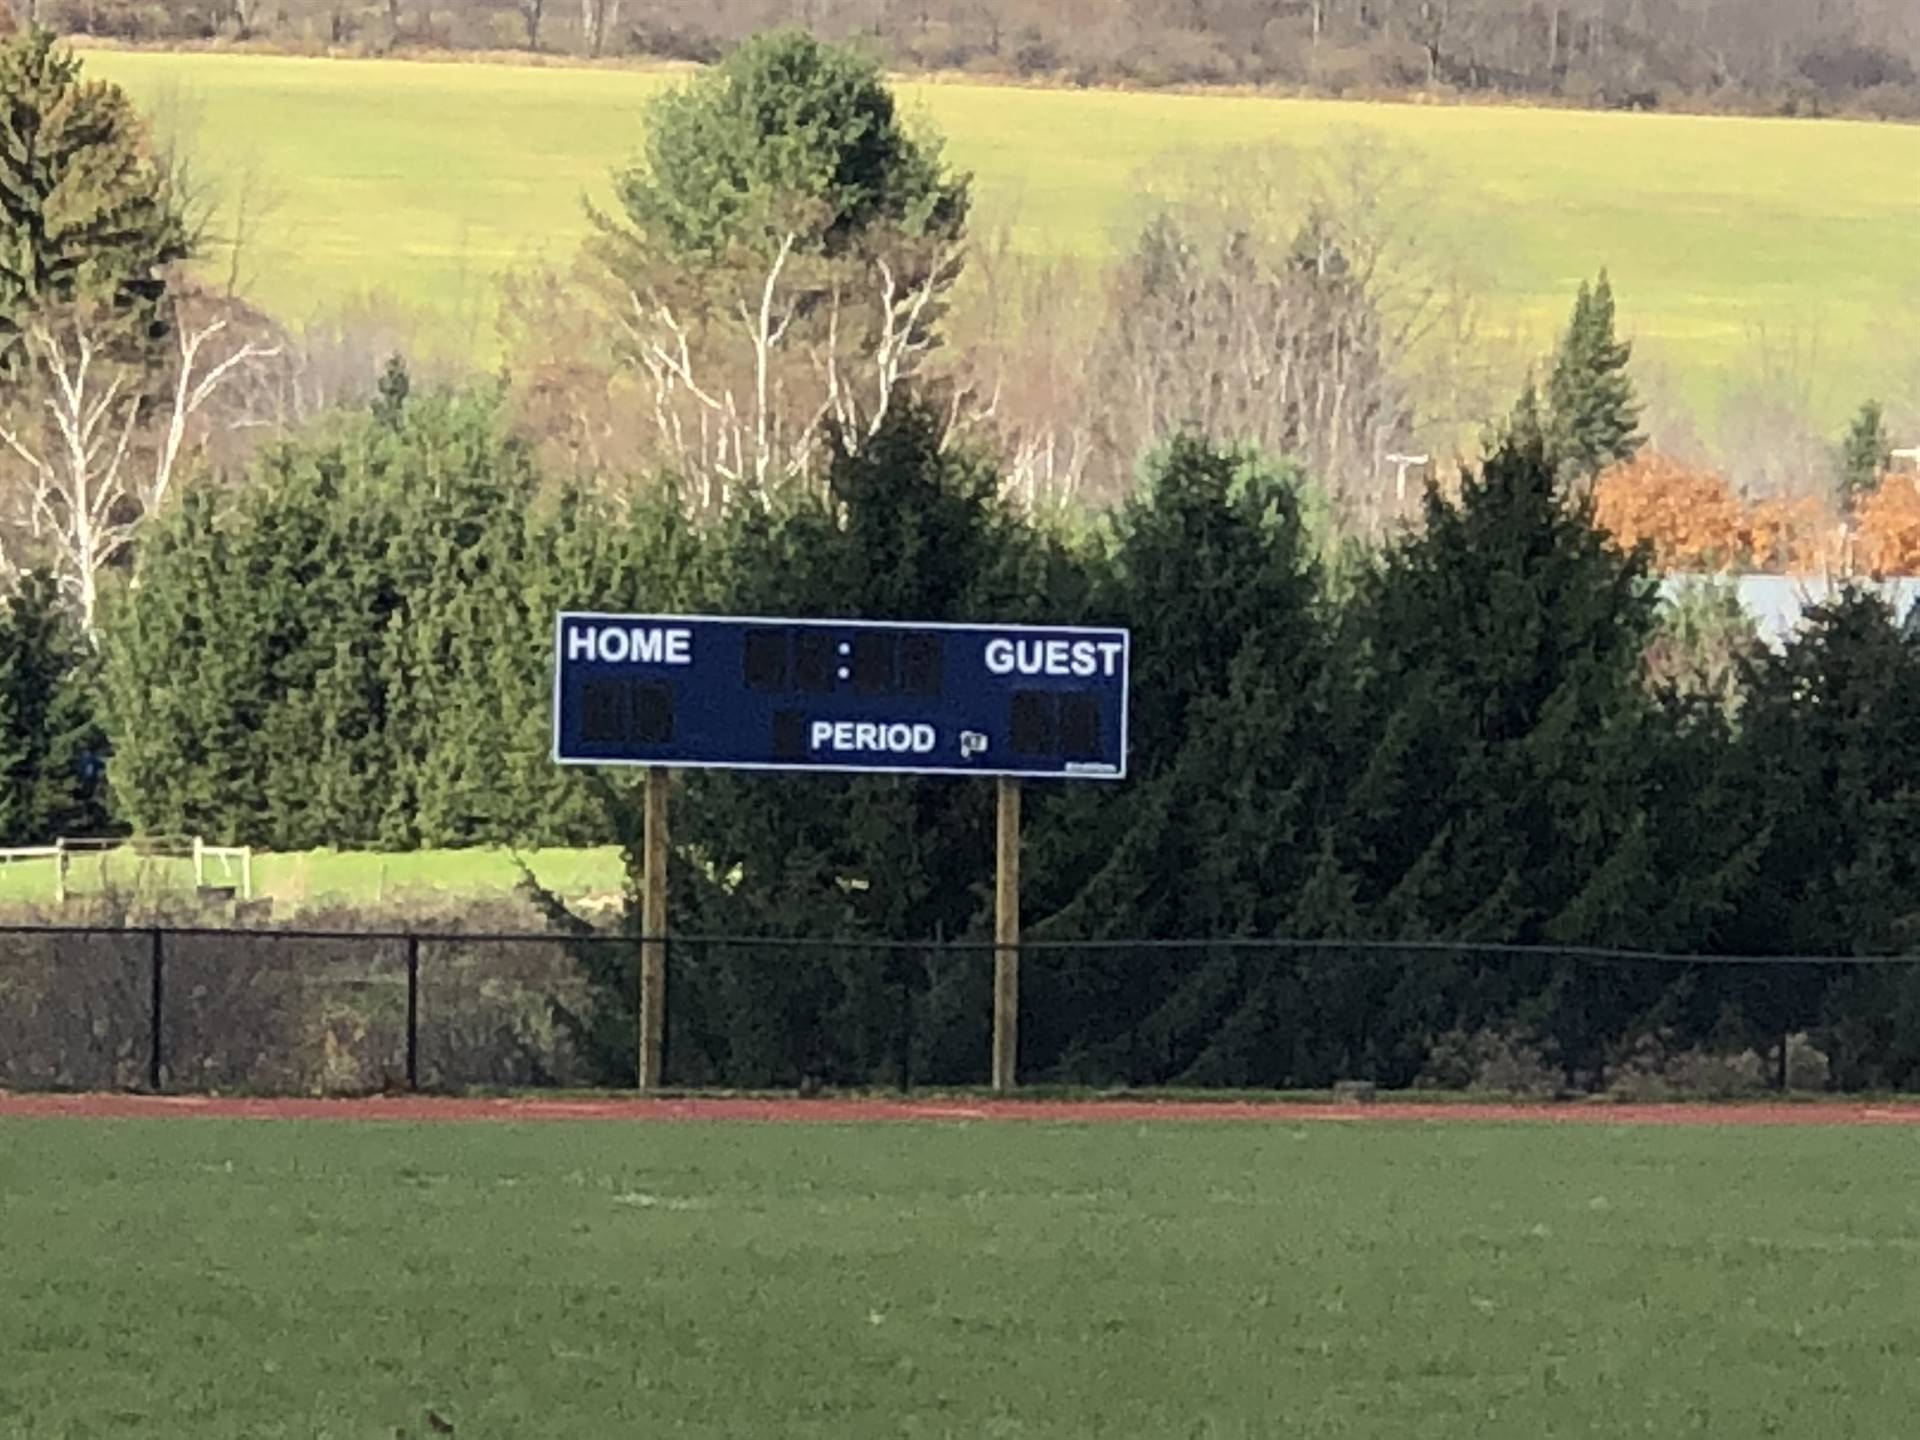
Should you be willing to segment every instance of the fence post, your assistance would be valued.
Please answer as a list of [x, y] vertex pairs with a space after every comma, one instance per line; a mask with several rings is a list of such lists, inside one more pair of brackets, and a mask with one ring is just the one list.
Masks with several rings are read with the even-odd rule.
[[242, 898], [250, 902], [253, 898], [252, 850], [250, 845], [241, 848], [242, 882]]
[[64, 906], [68, 898], [67, 880], [68, 876], [68, 854], [65, 837], [56, 838], [55, 872], [55, 896], [57, 905]]
[[194, 880], [196, 887], [203, 887], [205, 882], [204, 842], [201, 836], [195, 835], [192, 840], [192, 861], [194, 873]]
[[150, 931], [150, 1028], [149, 1079], [150, 1089], [156, 1093], [162, 1090], [163, 1060], [164, 965], [163, 951], [164, 932], [158, 926]]
[[409, 934], [407, 938], [406, 964], [407, 968], [406, 1071], [408, 1091], [417, 1091], [419, 1087], [418, 1056], [418, 1020], [420, 961], [420, 941], [418, 936]]

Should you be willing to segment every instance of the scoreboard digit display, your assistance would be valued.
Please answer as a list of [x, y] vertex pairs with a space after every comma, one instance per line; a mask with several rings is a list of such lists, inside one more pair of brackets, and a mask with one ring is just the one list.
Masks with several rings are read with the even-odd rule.
[[991, 626], [814, 619], [755, 619], [562, 612], [555, 635], [554, 758], [562, 764], [1117, 779], [1125, 777], [1129, 638], [1126, 630], [1071, 627]]

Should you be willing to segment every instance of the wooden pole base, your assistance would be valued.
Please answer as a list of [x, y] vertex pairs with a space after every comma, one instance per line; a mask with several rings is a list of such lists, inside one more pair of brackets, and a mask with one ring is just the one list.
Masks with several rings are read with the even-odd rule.
[[641, 1091], [656, 1091], [662, 1083], [665, 1038], [668, 829], [669, 770], [655, 765], [646, 770], [643, 827], [643, 875], [642, 934], [637, 1002], [638, 1049], [637, 1064], [638, 1086]]
[[1019, 951], [1020, 927], [1019, 902], [1020, 814], [1021, 791], [1019, 779], [1001, 776], [997, 782], [994, 1002], [992, 1089], [997, 1094], [1011, 1093], [1016, 1084], [1019, 1007]]

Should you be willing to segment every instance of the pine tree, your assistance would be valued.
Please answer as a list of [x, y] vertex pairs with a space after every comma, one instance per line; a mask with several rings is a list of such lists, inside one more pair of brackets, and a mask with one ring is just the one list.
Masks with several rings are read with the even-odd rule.
[[[1697, 831], [1667, 823], [1659, 778], [1671, 745], [1666, 716], [1641, 682], [1641, 658], [1654, 623], [1655, 598], [1644, 553], [1620, 553], [1593, 524], [1588, 506], [1565, 496], [1544, 444], [1523, 417], [1477, 475], [1465, 477], [1457, 503], [1430, 492], [1425, 527], [1388, 551], [1351, 611], [1345, 649], [1361, 658], [1353, 781], [1335, 829], [1337, 856], [1356, 882], [1355, 903], [1387, 935], [1537, 944], [1689, 945], [1725, 899], [1727, 855], [1738, 837], [1688, 849], [1674, 839]], [[1600, 975], [1570, 963], [1540, 970], [1492, 960], [1424, 964], [1396, 994], [1408, 1012], [1452, 1014], [1489, 1024], [1523, 1018], [1546, 1033], [1569, 1069], [1592, 1073], [1605, 1035], [1659, 996], [1657, 977]], [[1418, 1055], [1404, 1048], [1389, 1056], [1405, 1080]]]
[[[1027, 829], [1033, 879], [1023, 900], [1040, 938], [1120, 940], [1140, 936], [1258, 936], [1296, 928], [1295, 900], [1315, 867], [1316, 811], [1326, 790], [1341, 710], [1331, 693], [1329, 644], [1311, 538], [1301, 517], [1299, 476], [1253, 456], [1181, 437], [1151, 459], [1140, 491], [1102, 528], [1092, 566], [1091, 619], [1126, 625], [1133, 635], [1129, 781], [1120, 791], [1084, 787], [1034, 795]], [[1161, 1082], [1187, 1075], [1256, 1084], [1285, 1078], [1257, 1055], [1276, 1041], [1272, 977], [1231, 951], [1163, 954], [1123, 945], [1063, 953], [1031, 985], [1028, 1055], [1078, 1080]]]
[[[237, 651], [204, 646], [198, 639], [199, 627], [213, 608], [205, 603], [219, 576], [232, 573], [236, 554], [217, 524], [213, 487], [193, 487], [145, 534], [139, 556], [139, 604], [126, 589], [109, 593], [101, 617], [102, 714], [113, 746], [112, 771], [117, 808], [136, 833], [197, 833], [224, 840], [233, 833], [225, 824], [213, 824], [203, 796], [220, 788], [211, 775], [200, 706], [206, 702], [217, 710], [235, 691], [223, 677], [208, 673], [214, 659]], [[245, 647], [245, 633], [227, 637], [235, 647]]]
[[1861, 406], [1841, 443], [1839, 458], [1841, 503], [1849, 513], [1859, 500], [1877, 490], [1883, 475], [1892, 464], [1892, 444], [1885, 426], [1883, 409], [1877, 401], [1869, 400]]
[[[492, 397], [415, 396], [388, 422], [367, 412], [333, 417], [265, 452], [247, 483], [227, 493], [196, 489], [155, 521], [139, 553], [138, 603], [113, 606], [103, 638], [116, 785], [130, 818], [141, 827], [278, 845], [472, 843], [513, 824], [516, 838], [544, 839], [553, 812], [509, 785], [528, 768], [503, 764], [502, 749], [529, 745], [544, 759], [547, 740], [534, 738], [525, 716], [544, 724], [552, 613], [528, 572], [541, 558], [527, 542], [540, 483], [523, 449], [502, 434]], [[512, 672], [492, 668], [507, 636], [519, 663]], [[617, 527], [605, 543], [616, 550], [626, 537]]]
[[1772, 833], [1748, 939], [1762, 954], [1775, 946], [1800, 953], [1842, 953], [1903, 948], [1920, 911], [1910, 900], [1920, 882], [1920, 867], [1907, 858], [1885, 892], [1874, 894], [1842, 879], [1882, 833], [1903, 856], [1911, 849], [1897, 838], [1915, 805], [1908, 778], [1920, 760], [1920, 645], [1903, 635], [1889, 606], [1872, 593], [1845, 591], [1831, 603], [1810, 610], [1804, 628], [1779, 652], [1759, 656], [1740, 734], [1755, 769], [1754, 788], [1768, 799], [1766, 826]]
[[61, 835], [98, 833], [106, 825], [100, 771], [104, 741], [95, 723], [89, 651], [60, 602], [57, 586], [50, 576], [37, 572], [26, 575], [0, 614], [0, 837], [11, 843], [43, 843]]
[[[1920, 644], [1903, 634], [1891, 609], [1877, 595], [1849, 590], [1809, 612], [1804, 626], [1781, 650], [1757, 658], [1739, 735], [1741, 780], [1755, 802], [1748, 832], [1764, 838], [1757, 866], [1727, 939], [1744, 953], [1822, 955], [1910, 953], [1920, 918], [1920, 871], [1910, 839], [1920, 814], [1910, 779], [1920, 761]], [[1820, 967], [1777, 966], [1762, 975], [1733, 976], [1717, 999], [1750, 1020], [1760, 1044], [1825, 1021], [1832, 1029], [1829, 1048], [1843, 1083], [1903, 1087], [1920, 1075], [1920, 1047], [1896, 1033], [1910, 969], [1847, 978]], [[1904, 1052], [1904, 1066], [1888, 1071], [1885, 1060]]]
[[[878, 63], [857, 49], [824, 42], [798, 28], [788, 28], [755, 35], [687, 85], [661, 95], [648, 107], [643, 163], [615, 175], [616, 192], [631, 228], [626, 234], [649, 252], [694, 267], [717, 260], [737, 247], [772, 250], [782, 234], [796, 233], [798, 253], [836, 253], [876, 228], [896, 225], [915, 235], [955, 239], [965, 227], [970, 181], [947, 173], [938, 140], [904, 124]], [[601, 221], [609, 236], [627, 230]]]
[[148, 146], [146, 128], [128, 97], [115, 85], [81, 79], [81, 61], [49, 32], [34, 27], [0, 46], [0, 147], [0, 364], [15, 370], [23, 358], [17, 340], [32, 315], [52, 306], [92, 302], [124, 323], [124, 338], [139, 346], [163, 334], [164, 267], [189, 255], [192, 241], [166, 176]]
[[1564, 474], [1590, 479], [1611, 463], [1632, 458], [1644, 440], [1636, 429], [1639, 411], [1627, 370], [1632, 346], [1615, 338], [1615, 300], [1605, 270], [1591, 288], [1582, 281], [1569, 324], [1553, 364], [1548, 386], [1546, 427], [1551, 443], [1551, 456]]

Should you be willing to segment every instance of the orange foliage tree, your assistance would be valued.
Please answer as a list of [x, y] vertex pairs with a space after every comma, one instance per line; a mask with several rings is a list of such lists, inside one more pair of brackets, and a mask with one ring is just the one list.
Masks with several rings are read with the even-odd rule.
[[1650, 542], [1659, 568], [1720, 570], [1737, 563], [1748, 542], [1746, 519], [1739, 501], [1724, 476], [1690, 468], [1658, 453], [1644, 452], [1635, 459], [1607, 470], [1599, 478], [1594, 489], [1595, 521], [1627, 546]]
[[1657, 453], [1646, 453], [1601, 475], [1594, 490], [1596, 522], [1626, 545], [1650, 543], [1657, 568], [1669, 571], [1747, 569], [1799, 575], [1849, 567], [1850, 561], [1880, 573], [1902, 569], [1920, 558], [1920, 494], [1911, 487], [1885, 486], [1860, 509], [1862, 534], [1851, 548], [1828, 505], [1816, 497], [1774, 498], [1743, 502], [1723, 475], [1691, 468]]
[[1856, 562], [1872, 575], [1908, 575], [1920, 573], [1920, 486], [1913, 477], [1886, 475], [1875, 490], [1859, 499], [1856, 505]]
[[1754, 502], [1745, 513], [1742, 536], [1744, 552], [1755, 571], [1807, 575], [1832, 568], [1841, 560], [1838, 531], [1828, 507], [1815, 497], [1805, 496], [1797, 498], [1772, 498]]

